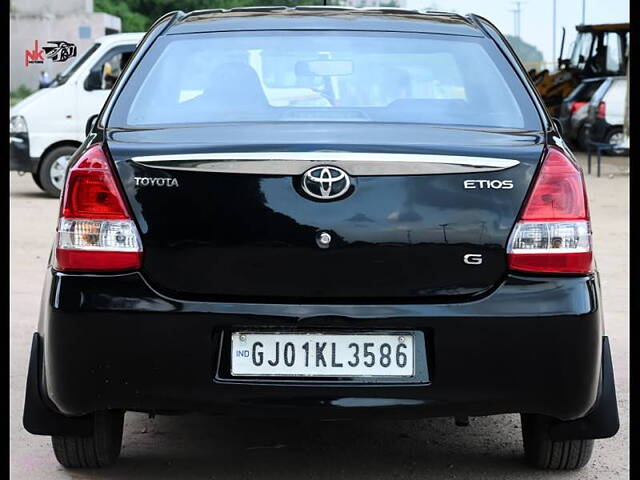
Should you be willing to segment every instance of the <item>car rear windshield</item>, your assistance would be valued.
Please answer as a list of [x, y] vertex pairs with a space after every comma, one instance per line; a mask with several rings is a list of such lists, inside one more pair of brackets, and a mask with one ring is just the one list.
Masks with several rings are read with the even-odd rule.
[[251, 31], [245, 32], [168, 35], [158, 40], [135, 71], [117, 101], [109, 126], [140, 126], [246, 122], [353, 122], [408, 123], [494, 127], [516, 129], [539, 129], [539, 121], [531, 100], [512, 68], [489, 40], [477, 37], [379, 32]]
[[602, 84], [604, 80], [596, 80], [592, 81], [586, 82], [581, 86], [576, 94], [575, 101], [580, 102], [586, 102], [590, 101], [594, 94]]

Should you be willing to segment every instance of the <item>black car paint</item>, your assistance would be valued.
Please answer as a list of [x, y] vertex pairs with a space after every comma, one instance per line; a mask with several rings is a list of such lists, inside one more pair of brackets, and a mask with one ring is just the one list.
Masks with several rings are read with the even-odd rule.
[[[118, 130], [107, 134], [107, 142], [145, 246], [142, 272], [152, 285], [166, 294], [206, 300], [226, 299], [272, 301], [310, 301], [315, 298], [341, 302], [365, 298], [443, 300], [468, 297], [490, 290], [506, 273], [505, 244], [543, 151], [543, 135], [533, 132], [490, 132], [474, 129], [431, 128], [427, 126], [312, 124], [298, 125], [258, 124], [252, 125], [148, 130], [144, 132]], [[483, 173], [373, 177], [353, 177], [354, 193], [338, 202], [322, 203], [299, 194], [300, 176], [246, 175], [192, 172], [146, 167], [130, 160], [137, 155], [237, 151], [240, 138], [243, 151], [269, 151], [286, 149], [296, 151], [337, 150], [355, 152], [389, 152], [492, 156], [519, 160], [521, 164], [503, 171]], [[513, 190], [463, 189], [463, 179], [513, 180]], [[181, 188], [136, 187], [133, 177], [155, 177], [176, 179]], [[322, 231], [329, 232], [334, 239], [330, 249], [317, 249], [316, 234]], [[481, 265], [466, 265], [462, 258], [469, 253], [482, 254], [485, 260]], [[302, 143], [298, 140], [312, 137], [316, 143]]]
[[[340, 417], [365, 414], [375, 398], [380, 398], [378, 413], [414, 416], [532, 412], [544, 413], [568, 420], [582, 417], [596, 401], [600, 374], [602, 326], [596, 282], [593, 276], [570, 278], [508, 276], [495, 291], [481, 299], [453, 304], [278, 304], [186, 301], [164, 296], [149, 286], [140, 273], [113, 275], [74, 275], [52, 272], [47, 275], [47, 298], [51, 298], [52, 308], [46, 310], [39, 329], [43, 338], [45, 392], [57, 408], [66, 415], [80, 415], [104, 408], [122, 408], [141, 411], [200, 411], [212, 413], [230, 412], [261, 415], [268, 409], [280, 410], [279, 415], [295, 414], [295, 408], [316, 407], [313, 416]], [[343, 379], [251, 380], [229, 377], [228, 346], [219, 352], [220, 339], [234, 330], [359, 331], [399, 329], [424, 331], [430, 384], [388, 385], [349, 382]], [[557, 375], [559, 364], [567, 375]], [[399, 407], [408, 407], [408, 411], [392, 412]]]
[[[538, 113], [527, 97], [527, 91], [513, 74], [504, 75], [521, 107], [527, 130], [514, 130], [416, 124], [297, 122], [174, 125], [135, 127], [127, 126], [127, 108], [142, 80], [173, 35], [189, 34], [191, 38], [210, 38], [202, 32], [226, 35], [238, 30], [294, 30], [313, 25], [324, 30], [362, 30], [381, 21], [380, 14], [355, 15], [345, 12], [331, 12], [320, 21], [314, 12], [286, 10], [252, 18], [252, 28], [247, 28], [246, 10], [210, 21], [206, 15], [188, 18], [168, 27], [166, 37], [158, 39], [156, 49], [141, 61], [109, 115], [106, 140], [145, 244], [143, 272], [154, 287], [168, 294], [211, 300], [222, 298], [307, 301], [318, 297], [337, 302], [368, 298], [442, 300], [470, 297], [489, 290], [506, 274], [505, 244], [545, 146]], [[135, 156], [159, 154], [183, 154], [282, 150], [301, 151], [381, 152], [484, 156], [518, 159], [519, 166], [490, 174], [365, 177], [354, 178], [355, 192], [338, 203], [323, 204], [298, 195], [299, 177], [218, 174], [145, 167], [130, 160]], [[477, 37], [501, 70], [513, 68], [473, 22], [454, 16], [443, 22], [416, 23], [419, 14], [386, 15], [384, 34], [419, 35], [464, 35]], [[464, 179], [513, 180], [514, 189], [501, 191], [463, 190]], [[154, 177], [176, 179], [181, 189], [138, 188], [133, 177]], [[324, 230], [335, 238], [331, 249], [318, 250], [314, 237]], [[474, 267], [463, 263], [465, 253], [482, 254], [487, 261]]]
[[[78, 419], [76, 432], [86, 432], [85, 415], [100, 408], [117, 408], [154, 413], [188, 411], [250, 415], [314, 416], [324, 418], [389, 415], [408, 416], [483, 415], [518, 412], [547, 414], [563, 420], [576, 420], [560, 434], [565, 438], [581, 438], [590, 419], [608, 415], [617, 419], [612, 377], [600, 365], [610, 365], [609, 349], [604, 347], [598, 276], [547, 276], [504, 274], [491, 288], [446, 302], [441, 296], [430, 299], [325, 302], [290, 299], [253, 299], [191, 298], [157, 290], [141, 272], [91, 275], [56, 272], [50, 268], [46, 277], [33, 361], [37, 363], [29, 378], [31, 396], [27, 393], [25, 424], [32, 433], [51, 434], [61, 429], [73, 430], [69, 419]], [[236, 328], [349, 331], [411, 328], [424, 333], [430, 384], [403, 385], [355, 384], [339, 379], [264, 382], [241, 380], [229, 377], [225, 337]], [[446, 131], [451, 135], [468, 135], [481, 145], [467, 144], [468, 151], [490, 153], [507, 143], [524, 142], [523, 165], [534, 175], [543, 146], [560, 148], [571, 156], [545, 113], [521, 66], [514, 68], [526, 84], [544, 126], [544, 132], [501, 133]], [[124, 157], [134, 155], [128, 130], [105, 131], [103, 124], [111, 109], [108, 104], [82, 148], [72, 157], [72, 163], [88, 145], [108, 143], [118, 169], [134, 169]], [[171, 146], [178, 151], [188, 144], [194, 153], [200, 148], [195, 138], [207, 131], [192, 128], [170, 132], [179, 143]], [[513, 54], [501, 35], [486, 22], [483, 27], [507, 56]], [[618, 424], [608, 420], [605, 426], [594, 430], [589, 438], [614, 435]], [[36, 424], [28, 422], [34, 404], [49, 416]], [[162, 130], [137, 131], [138, 139], [163, 135]], [[519, 210], [528, 187], [522, 182], [514, 209]], [[138, 154], [154, 150], [150, 144], [141, 141], [135, 148]], [[157, 29], [163, 30], [185, 15], [177, 14]], [[154, 39], [150, 32], [138, 48], [144, 51]], [[312, 149], [323, 143], [321, 134], [316, 143], [304, 147]], [[401, 145], [388, 143], [389, 151], [397, 151]], [[149, 227], [138, 221], [140, 230], [149, 233]], [[141, 207], [129, 196], [133, 210]]]

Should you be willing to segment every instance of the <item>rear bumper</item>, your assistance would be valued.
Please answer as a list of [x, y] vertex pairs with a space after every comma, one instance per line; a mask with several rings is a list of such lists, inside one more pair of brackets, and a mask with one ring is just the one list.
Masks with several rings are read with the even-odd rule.
[[[415, 417], [468, 415], [472, 416], [505, 413], [541, 413], [567, 421], [584, 417], [597, 402], [601, 373], [603, 342], [597, 281], [593, 276], [574, 278], [529, 278], [509, 276], [500, 287], [482, 299], [461, 304], [328, 305], [237, 304], [181, 301], [163, 296], [154, 291], [139, 274], [95, 276], [49, 273], [47, 277], [38, 332], [43, 366], [38, 377], [39, 392], [50, 409], [68, 416], [81, 416], [97, 410], [115, 408], [146, 412], [191, 411], [259, 416], [309, 416], [329, 418], [390, 415]], [[229, 352], [220, 346], [234, 329], [368, 331], [390, 329], [410, 329], [424, 332], [430, 383], [385, 385], [331, 383], [246, 381], [231, 378], [226, 367]]]

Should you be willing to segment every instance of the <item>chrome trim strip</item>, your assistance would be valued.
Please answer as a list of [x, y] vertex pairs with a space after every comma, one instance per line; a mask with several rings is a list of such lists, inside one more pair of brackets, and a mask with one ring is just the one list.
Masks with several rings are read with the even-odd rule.
[[241, 152], [194, 154], [158, 155], [132, 157], [132, 161], [148, 167], [164, 169], [224, 173], [269, 175], [300, 175], [310, 168], [320, 165], [327, 165], [340, 167], [352, 176], [409, 175], [472, 173], [503, 170], [518, 165], [519, 161], [511, 159], [487, 157], [417, 154], [337, 152], [321, 151], [319, 152]]

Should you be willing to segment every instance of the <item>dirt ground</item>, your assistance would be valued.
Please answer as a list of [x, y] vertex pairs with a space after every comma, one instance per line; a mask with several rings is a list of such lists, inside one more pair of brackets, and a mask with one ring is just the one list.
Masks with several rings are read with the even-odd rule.
[[472, 419], [469, 427], [456, 427], [450, 418], [412, 421], [327, 422], [321, 423], [281, 421], [240, 421], [193, 415], [150, 419], [143, 414], [127, 413], [122, 455], [117, 466], [99, 471], [68, 471], [59, 466], [53, 455], [49, 438], [30, 435], [22, 427], [22, 409], [31, 336], [36, 327], [44, 272], [54, 235], [59, 201], [44, 196], [28, 175], [10, 174], [11, 195], [10, 418], [10, 470], [12, 479], [165, 479], [283, 479], [386, 479], [390, 478], [485, 479], [629, 479], [629, 207], [628, 158], [608, 158], [604, 160], [602, 177], [587, 176], [597, 261], [601, 274], [606, 330], [612, 346], [621, 424], [620, 432], [613, 438], [596, 442], [592, 462], [581, 471], [565, 474], [541, 472], [529, 468], [523, 461], [519, 417], [514, 414]]

